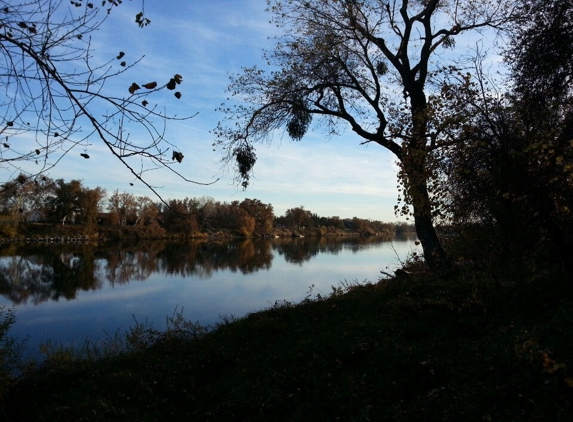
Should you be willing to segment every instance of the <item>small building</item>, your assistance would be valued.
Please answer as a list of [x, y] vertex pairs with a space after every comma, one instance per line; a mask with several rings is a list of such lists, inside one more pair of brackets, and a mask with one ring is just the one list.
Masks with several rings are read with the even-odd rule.
[[44, 216], [43, 212], [38, 209], [33, 209], [28, 215], [28, 216], [26, 220], [28, 222], [39, 222], [44, 221]]

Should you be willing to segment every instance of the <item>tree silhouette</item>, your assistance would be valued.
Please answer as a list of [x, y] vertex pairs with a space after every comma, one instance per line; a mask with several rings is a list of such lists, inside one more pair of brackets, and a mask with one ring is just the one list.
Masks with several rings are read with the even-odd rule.
[[285, 31], [275, 48], [264, 56], [277, 69], [269, 74], [256, 67], [247, 68], [232, 80], [229, 91], [243, 101], [235, 106], [221, 108], [227, 117], [217, 126], [218, 146], [222, 149], [224, 160], [236, 164], [237, 180], [247, 186], [256, 157], [254, 144], [268, 142], [283, 130], [294, 140], [300, 140], [311, 127], [313, 118], [318, 118], [328, 133], [337, 134], [346, 124], [367, 143], [377, 144], [392, 152], [400, 165], [405, 199], [412, 208], [417, 234], [422, 244], [426, 261], [435, 270], [448, 270], [450, 265], [433, 226], [432, 197], [427, 185], [432, 176], [429, 157], [433, 150], [440, 147], [440, 134], [444, 131], [443, 122], [432, 122], [432, 108], [427, 96], [432, 76], [441, 69], [439, 53], [441, 48], [454, 48], [457, 35], [486, 28], [500, 29], [514, 17], [514, 2], [428, 0], [424, 1], [340, 0], [293, 1], [271, 1], [269, 8], [274, 17], [274, 23]]
[[[112, 0], [98, 2], [43, 0], [21, 0], [17, 1], [0, 1], [0, 84], [3, 88], [3, 96], [0, 100], [0, 134], [2, 138], [0, 149], [0, 169], [25, 174], [34, 180], [57, 165], [66, 154], [77, 153], [78, 160], [89, 160], [91, 143], [100, 142], [140, 181], [161, 198], [156, 189], [143, 177], [150, 169], [167, 168], [184, 181], [201, 184], [186, 178], [173, 167], [183, 160], [183, 154], [164, 137], [167, 121], [188, 119], [194, 116], [178, 117], [153, 104], [153, 95], [161, 90], [174, 90], [184, 81], [180, 74], [158, 76], [158, 81], [125, 81], [125, 90], [110, 89], [111, 82], [127, 77], [126, 72], [140, 62], [141, 58], [134, 59], [117, 47], [110, 45], [108, 58], [94, 57], [92, 43], [109, 14], [122, 1]], [[143, 10], [136, 17], [136, 22], [142, 27], [150, 23]], [[182, 96], [177, 90], [174, 101]]]

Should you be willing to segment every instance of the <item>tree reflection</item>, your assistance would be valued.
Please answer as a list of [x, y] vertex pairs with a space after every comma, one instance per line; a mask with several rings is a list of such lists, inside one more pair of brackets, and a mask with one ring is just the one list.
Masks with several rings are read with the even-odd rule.
[[58, 300], [63, 297], [68, 300], [74, 299], [79, 290], [96, 290], [102, 287], [102, 280], [98, 277], [93, 246], [85, 245], [79, 249], [73, 250], [63, 247], [25, 248], [15, 251], [10, 249], [1, 251], [0, 266], [0, 294], [11, 300], [13, 304], [24, 304], [30, 301], [35, 305], [48, 300]]
[[263, 269], [270, 269], [273, 256], [271, 242], [267, 240], [258, 240], [247, 239], [239, 241], [203, 242], [193, 242], [181, 244], [169, 244], [160, 255], [161, 271], [169, 275], [188, 276], [193, 276], [201, 278], [210, 278], [214, 272], [221, 270], [228, 270], [234, 272], [240, 271], [244, 274], [251, 273]]
[[383, 242], [386, 242], [390, 239], [380, 236], [364, 236], [342, 237], [323, 237], [284, 239], [277, 242], [276, 247], [278, 253], [283, 256], [287, 262], [301, 265], [314, 257], [319, 253], [325, 253], [336, 254], [346, 249], [355, 252], [370, 248]]
[[109, 281], [111, 285], [128, 283], [131, 281], [141, 281], [146, 280], [149, 276], [158, 271], [158, 256], [165, 247], [164, 242], [145, 242], [141, 243], [128, 245], [123, 244], [113, 245], [108, 245], [104, 248], [98, 250], [98, 257], [104, 261], [103, 268], [105, 278]]
[[76, 298], [79, 291], [87, 291], [101, 289], [107, 280], [111, 286], [124, 284], [134, 281], [144, 281], [154, 274], [162, 274], [166, 276], [209, 278], [218, 271], [230, 271], [245, 274], [271, 269], [274, 250], [288, 262], [301, 265], [320, 253], [336, 254], [345, 249], [357, 251], [388, 240], [381, 237], [357, 237], [352, 238], [322, 237], [283, 239], [249, 239], [233, 241], [196, 241], [180, 243], [168, 242], [142, 242], [127, 244], [106, 244], [98, 247], [90, 244], [42, 245], [0, 245], [0, 293], [14, 304], [38, 304], [50, 300], [57, 301], [61, 298], [68, 300]]

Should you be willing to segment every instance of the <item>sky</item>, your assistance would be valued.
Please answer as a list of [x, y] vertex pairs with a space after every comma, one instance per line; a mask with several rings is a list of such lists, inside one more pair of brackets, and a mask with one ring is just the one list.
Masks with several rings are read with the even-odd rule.
[[[119, 77], [108, 89], [126, 89], [133, 81], [141, 84], [155, 80], [166, 80], [176, 73], [183, 76], [183, 82], [179, 88], [183, 97], [177, 101], [168, 90], [159, 100], [171, 112], [181, 116], [195, 115], [192, 119], [168, 123], [166, 137], [177, 145], [185, 157], [176, 169], [189, 179], [204, 183], [216, 182], [207, 186], [187, 183], [163, 171], [148, 172], [145, 177], [165, 199], [206, 196], [225, 202], [254, 198], [273, 205], [276, 216], [283, 215], [287, 209], [300, 206], [321, 216], [357, 217], [392, 222], [400, 220], [393, 214], [398, 195], [395, 159], [391, 153], [377, 145], [360, 145], [361, 140], [343, 125], [340, 136], [328, 137], [320, 131], [312, 131], [299, 142], [293, 142], [286, 136], [277, 136], [270, 145], [257, 147], [257, 161], [250, 186], [245, 191], [233, 182], [234, 170], [222, 165], [220, 152], [213, 151], [214, 136], [211, 132], [224, 115], [216, 109], [227, 100], [229, 75], [239, 73], [242, 67], [264, 64], [262, 57], [263, 49], [271, 49], [279, 30], [269, 22], [271, 16], [265, 12], [267, 0], [146, 0], [145, 12], [152, 24], [141, 30], [133, 20], [141, 5], [140, 0], [132, 0], [115, 9], [92, 39], [94, 61], [103, 61], [123, 50], [128, 63], [143, 57], [135, 67]], [[110, 193], [115, 190], [153, 197], [152, 192], [139, 182], [95, 139], [85, 150], [78, 150], [67, 156], [47, 175], [52, 178], [80, 179], [87, 188], [102, 187]], [[90, 153], [89, 161], [78, 157], [81, 152]], [[7, 176], [5, 170], [0, 169], [0, 180], [5, 181]]]

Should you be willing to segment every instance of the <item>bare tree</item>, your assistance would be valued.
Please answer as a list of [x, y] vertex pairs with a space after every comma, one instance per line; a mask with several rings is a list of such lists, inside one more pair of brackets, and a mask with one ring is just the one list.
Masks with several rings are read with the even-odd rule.
[[[120, 0], [87, 1], [31, 0], [8, 1], [0, 0], [0, 7], [0, 147], [0, 168], [12, 173], [21, 172], [32, 178], [47, 172], [59, 163], [64, 156], [73, 152], [78, 154], [78, 159], [90, 159], [89, 148], [92, 142], [100, 142], [140, 181], [161, 198], [156, 189], [144, 177], [147, 171], [165, 167], [187, 182], [203, 184], [187, 179], [173, 167], [184, 159], [177, 146], [164, 138], [167, 121], [193, 118], [169, 114], [161, 107], [152, 104], [152, 94], [162, 90], [170, 90], [177, 100], [182, 96], [179, 88], [183, 77], [178, 74], [162, 77], [163, 81], [126, 81], [124, 90], [108, 89], [109, 85], [138, 63], [140, 59], [129, 62], [125, 53], [110, 46], [110, 55], [103, 62], [93, 57], [92, 38]], [[136, 21], [141, 28], [151, 22], [142, 11], [136, 15]]]
[[269, 74], [256, 67], [246, 69], [232, 80], [229, 90], [243, 102], [224, 109], [226, 117], [217, 127], [218, 142], [225, 160], [236, 164], [238, 179], [246, 186], [256, 160], [255, 144], [269, 141], [284, 130], [294, 140], [301, 140], [309, 128], [314, 118], [318, 118], [329, 133], [338, 134], [343, 126], [349, 127], [367, 143], [377, 144], [392, 152], [400, 165], [405, 198], [412, 209], [418, 236], [422, 244], [426, 261], [435, 270], [446, 270], [451, 266], [434, 230], [432, 210], [432, 197], [428, 189], [431, 172], [429, 158], [434, 148], [438, 147], [443, 126], [432, 121], [432, 107], [428, 99], [428, 85], [433, 72], [449, 68], [439, 60], [441, 48], [455, 48], [455, 39], [461, 34], [488, 28], [501, 29], [513, 16], [514, 2], [441, 0], [293, 0], [288, 2], [269, 1], [276, 25], [285, 31], [274, 49], [264, 56], [276, 70]]

